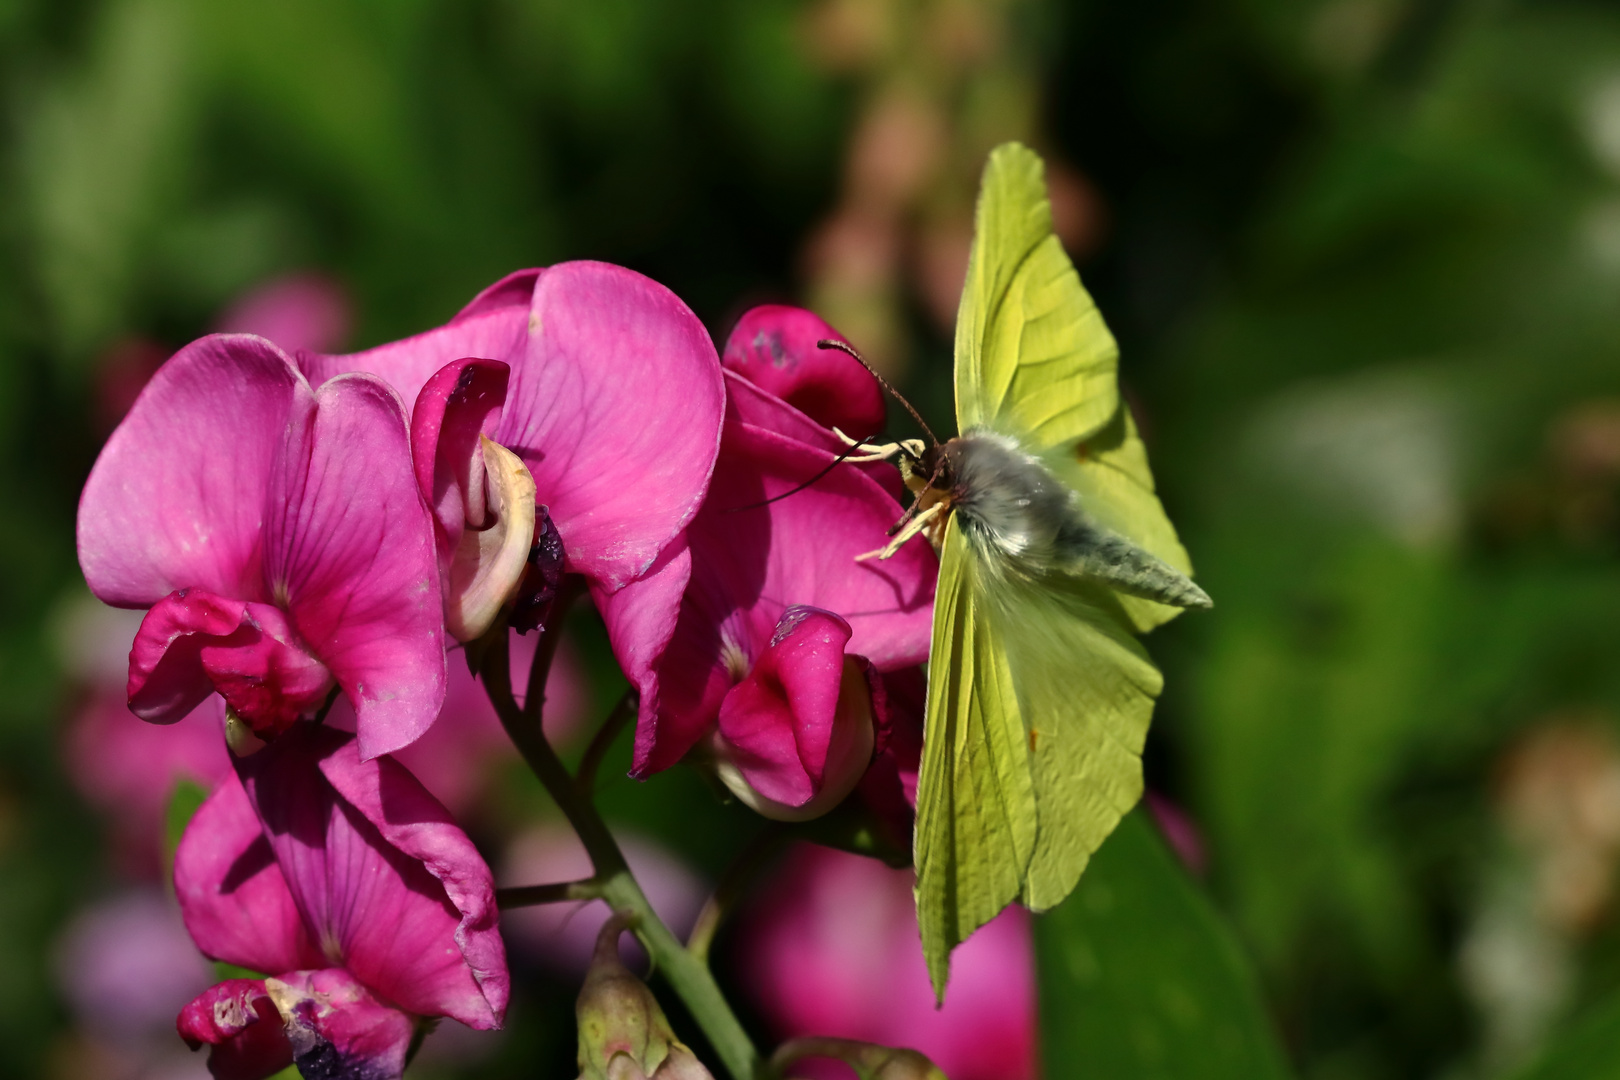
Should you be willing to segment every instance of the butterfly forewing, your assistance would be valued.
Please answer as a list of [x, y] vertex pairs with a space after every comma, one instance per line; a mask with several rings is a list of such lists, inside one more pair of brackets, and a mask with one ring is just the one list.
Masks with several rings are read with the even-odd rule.
[[1040, 159], [1025, 147], [1010, 143], [991, 153], [977, 208], [974, 243], [956, 327], [955, 385], [959, 431], [983, 428], [1017, 436], [1031, 452], [1072, 445], [1106, 425], [1117, 409], [1117, 345], [1053, 232]]

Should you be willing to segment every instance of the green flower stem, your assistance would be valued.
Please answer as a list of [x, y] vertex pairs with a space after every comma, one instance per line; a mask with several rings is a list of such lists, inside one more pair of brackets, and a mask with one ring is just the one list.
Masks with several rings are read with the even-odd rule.
[[496, 891], [497, 906], [503, 910], [512, 908], [575, 900], [589, 900], [602, 898], [603, 893], [600, 885], [595, 878], [582, 880], [503, 888]]
[[687, 942], [687, 950], [700, 961], [706, 963], [715, 934], [726, 916], [747, 891], [757, 873], [789, 837], [788, 831], [781, 823], [772, 821], [767, 823], [729, 865], [695, 921]]
[[528, 764], [574, 828], [592, 860], [599, 894], [615, 912], [634, 915], [635, 931], [655, 965], [692, 1014], [734, 1080], [758, 1080], [765, 1075], [765, 1064], [724, 998], [705, 963], [688, 951], [657, 916], [628, 866], [621, 851], [590, 798], [581, 791], [542, 733], [543, 687], [556, 640], [549, 629], [556, 621], [555, 609], [536, 654], [524, 709], [518, 707], [511, 691], [509, 650], [504, 627], [485, 644], [480, 668], [485, 688], [506, 730]]

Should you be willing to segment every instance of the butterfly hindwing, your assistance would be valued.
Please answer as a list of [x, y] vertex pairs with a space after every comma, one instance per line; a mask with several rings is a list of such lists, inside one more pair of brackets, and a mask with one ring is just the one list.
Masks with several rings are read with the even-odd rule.
[[947, 524], [941, 555], [928, 686], [928, 717], [919, 782], [915, 844], [917, 912], [925, 951], [937, 995], [943, 993], [950, 950], [1019, 895], [1036, 841], [1036, 808], [1024, 726], [1006, 653], [997, 636], [997, 622], [983, 618], [983, 571], [955, 520]]

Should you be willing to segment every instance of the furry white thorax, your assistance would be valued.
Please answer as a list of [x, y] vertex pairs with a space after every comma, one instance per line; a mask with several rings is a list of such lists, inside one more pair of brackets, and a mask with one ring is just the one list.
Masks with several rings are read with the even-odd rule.
[[998, 433], [971, 429], [944, 447], [953, 480], [952, 504], [971, 538], [1030, 570], [1052, 570], [1060, 560], [1060, 539], [1085, 519], [1076, 493], [1057, 479], [1039, 459], [1023, 451], [1015, 439]]

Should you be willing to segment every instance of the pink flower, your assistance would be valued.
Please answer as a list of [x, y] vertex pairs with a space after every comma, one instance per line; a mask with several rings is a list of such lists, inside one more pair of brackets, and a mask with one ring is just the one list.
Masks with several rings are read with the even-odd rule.
[[130, 654], [130, 709], [152, 722], [176, 722], [216, 690], [257, 733], [270, 737], [321, 706], [334, 686], [341, 687], [357, 708], [361, 749], [368, 758], [407, 745], [430, 726], [444, 697], [444, 643], [432, 528], [412, 474], [403, 406], [384, 382], [358, 373], [312, 388], [287, 356], [263, 338], [222, 335], [201, 339], [177, 353], [157, 374], [102, 451], [81, 497], [78, 530], [80, 564], [94, 594], [117, 607], [150, 608]]
[[[675, 541], [701, 504], [717, 449], [725, 396], [717, 356], [705, 329], [688, 308], [666, 288], [632, 271], [603, 263], [571, 262], [545, 269], [520, 271], [491, 286], [446, 325], [418, 336], [347, 356], [302, 355], [305, 370], [316, 380], [358, 369], [387, 379], [410, 402], [446, 402], [446, 386], [425, 387], [449, 364], [469, 357], [501, 362], [511, 370], [504, 396], [490, 392], [488, 411], [478, 414], [477, 433], [517, 455], [533, 478], [536, 503], [547, 508], [564, 545], [567, 570], [584, 576], [599, 607], [621, 610], [609, 623], [613, 647], [632, 682], [642, 690], [642, 718], [649, 721], [657, 706], [653, 666], [670, 637], [691, 564]], [[477, 485], [459, 477], [479, 467], [471, 452], [478, 439], [467, 439], [444, 462], [453, 483], [440, 486], [437, 448], [433, 456], [433, 502], [446, 543]]]
[[[728, 371], [728, 406], [721, 449], [706, 502], [685, 535], [691, 568], [675, 634], [657, 670], [659, 707], [655, 720], [638, 728], [634, 772], [642, 777], [679, 761], [713, 730], [722, 779], [749, 804], [773, 817], [798, 818], [822, 812], [844, 798], [865, 771], [875, 746], [871, 675], [917, 665], [927, 654], [936, 559], [926, 542], [912, 543], [887, 562], [855, 560], [878, 545], [900, 513], [897, 476], [832, 461], [843, 447], [830, 431], [788, 404]], [[609, 625], [636, 614], [610, 606], [603, 611]], [[759, 336], [769, 333], [770, 322], [749, 317], [744, 324]], [[850, 357], [842, 357], [861, 379], [876, 384]], [[792, 326], [794, 309], [771, 309]], [[826, 474], [802, 490], [788, 494], [822, 472]]]
[[753, 308], [741, 317], [727, 341], [722, 360], [725, 367], [791, 405], [824, 426], [838, 428], [854, 439], [875, 435], [884, 428], [886, 410], [882, 390], [877, 382], [845, 353], [817, 348], [821, 340], [847, 340], [813, 312], [789, 306], [766, 305]]
[[275, 277], [254, 287], [235, 300], [217, 322], [216, 329], [221, 333], [252, 334], [266, 338], [293, 356], [302, 351], [324, 352], [341, 346], [348, 336], [353, 320], [352, 302], [340, 283], [320, 273], [302, 272]]
[[188, 930], [205, 954], [271, 976], [223, 983], [204, 993], [180, 1014], [180, 1031], [193, 1045], [212, 1044], [215, 1075], [236, 1080], [257, 1080], [296, 1060], [307, 1074], [398, 1078], [419, 1018], [449, 1016], [478, 1030], [499, 1027], [507, 1002], [509, 983], [489, 868], [444, 808], [400, 765], [387, 756], [363, 762], [351, 736], [302, 722], [238, 764], [241, 780], [228, 780], [200, 809], [177, 850], [174, 882]]
[[889, 869], [873, 859], [806, 845], [798, 847], [742, 931], [736, 954], [743, 966], [742, 974], [766, 1018], [779, 1036], [823, 1035], [920, 1050], [954, 1080], [1032, 1080], [1036, 1071], [1036, 1007], [1033, 954], [1027, 912], [1010, 907], [956, 950], [944, 1006], [937, 1011], [918, 937], [910, 871]]

